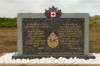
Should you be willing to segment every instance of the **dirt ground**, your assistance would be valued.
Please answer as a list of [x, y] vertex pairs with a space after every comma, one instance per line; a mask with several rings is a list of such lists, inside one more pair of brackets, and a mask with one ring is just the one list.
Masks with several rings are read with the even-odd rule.
[[0, 54], [10, 52], [15, 52], [17, 48], [16, 44], [17, 46], [17, 44], [16, 40], [17, 42], [17, 36], [16, 31], [17, 33], [16, 29], [0, 29]]
[[100, 27], [93, 27], [95, 28], [91, 28], [90, 31], [90, 52], [96, 53], [100, 53]]
[[[17, 30], [15, 29], [0, 29], [0, 54], [5, 53], [12, 52], [16, 52], [17, 50]], [[90, 52], [100, 52], [100, 29], [98, 28], [91, 28], [90, 31]]]

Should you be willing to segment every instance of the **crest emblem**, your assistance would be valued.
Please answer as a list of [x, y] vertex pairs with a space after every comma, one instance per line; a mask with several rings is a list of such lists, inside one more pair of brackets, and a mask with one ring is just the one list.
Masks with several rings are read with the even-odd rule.
[[58, 43], [58, 38], [53, 31], [48, 38], [47, 41], [47, 42], [49, 46], [49, 47], [54, 48], [58, 45], [59, 41]]
[[52, 18], [50, 17], [54, 18], [57, 17], [55, 18], [60, 18], [60, 17], [62, 14], [61, 10], [57, 10], [57, 7], [56, 9], [53, 5], [51, 9], [50, 7], [49, 10], [45, 10], [45, 13], [44, 13], [47, 18]]

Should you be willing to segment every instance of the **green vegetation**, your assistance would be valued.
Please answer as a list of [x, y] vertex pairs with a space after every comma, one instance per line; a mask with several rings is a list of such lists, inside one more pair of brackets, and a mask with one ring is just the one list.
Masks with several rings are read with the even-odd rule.
[[100, 15], [97, 15], [90, 17], [90, 28], [93, 27], [100, 27]]
[[0, 28], [16, 28], [17, 24], [17, 19], [15, 18], [0, 18]]
[[[6, 18], [2, 17], [4, 18], [0, 18], [0, 28], [16, 28], [17, 26], [17, 18]], [[96, 16], [91, 16], [90, 19], [90, 28], [93, 27], [100, 27], [100, 15], [94, 15]]]

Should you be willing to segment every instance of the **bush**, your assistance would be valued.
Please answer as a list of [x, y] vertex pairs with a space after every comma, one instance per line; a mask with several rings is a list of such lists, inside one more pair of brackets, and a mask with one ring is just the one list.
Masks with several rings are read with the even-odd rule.
[[17, 19], [15, 18], [0, 18], [0, 28], [16, 28], [17, 24]]

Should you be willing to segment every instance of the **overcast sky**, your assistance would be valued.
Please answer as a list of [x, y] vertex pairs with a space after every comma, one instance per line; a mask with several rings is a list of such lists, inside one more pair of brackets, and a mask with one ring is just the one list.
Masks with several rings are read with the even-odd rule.
[[63, 13], [89, 13], [91, 16], [96, 15], [100, 15], [100, 0], [0, 0], [0, 17], [16, 17], [17, 15], [17, 13], [44, 13], [45, 9], [49, 9], [47, 8], [50, 7], [53, 5], [56, 7], [58, 7], [58, 9], [61, 9]]

